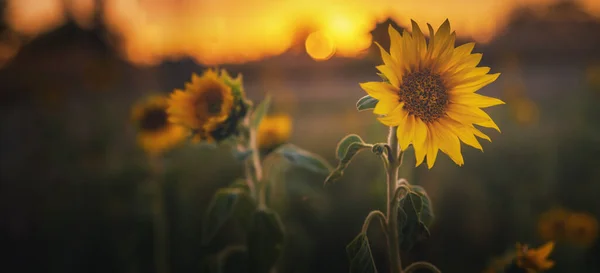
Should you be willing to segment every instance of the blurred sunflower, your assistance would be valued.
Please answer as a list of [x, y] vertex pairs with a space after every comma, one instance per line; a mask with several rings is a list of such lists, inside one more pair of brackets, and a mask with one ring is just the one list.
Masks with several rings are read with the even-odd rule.
[[555, 241], [564, 240], [566, 233], [567, 219], [569, 218], [570, 212], [563, 208], [553, 208], [540, 215], [538, 222], [538, 229], [539, 235], [543, 240], [548, 241]]
[[137, 103], [133, 106], [131, 116], [132, 120], [136, 125], [138, 133], [137, 140], [140, 146], [151, 156], [156, 156], [167, 150], [172, 148], [182, 141], [186, 136], [185, 129], [168, 121], [166, 110], [168, 105], [167, 99], [164, 96], [154, 95], [146, 98]]
[[171, 122], [182, 125], [190, 130], [193, 134], [193, 140], [211, 142], [222, 140], [236, 133], [238, 124], [245, 117], [248, 107], [248, 103], [245, 98], [240, 75], [235, 80], [223, 69], [220, 74], [208, 68], [201, 77], [193, 73], [191, 83], [186, 83], [185, 90], [176, 90], [171, 94], [167, 111]]
[[526, 245], [522, 245], [519, 243], [516, 244], [517, 255], [516, 260], [516, 265], [520, 268], [525, 269], [528, 273], [532, 273], [541, 272], [549, 269], [554, 266], [554, 262], [548, 259], [548, 257], [552, 251], [554, 247], [554, 242], [549, 242], [537, 249], [530, 248]]
[[593, 244], [597, 238], [598, 234], [598, 221], [594, 216], [587, 213], [582, 213], [578, 212], [570, 214], [566, 222], [566, 237], [569, 242], [580, 246], [587, 247]]
[[291, 134], [292, 122], [290, 116], [284, 114], [275, 115], [269, 116], [264, 117], [258, 128], [257, 135], [258, 145], [261, 150], [269, 150], [274, 148], [286, 142], [289, 138]]
[[473, 126], [476, 125], [500, 130], [491, 117], [480, 109], [505, 103], [501, 100], [474, 93], [479, 89], [495, 81], [500, 74], [488, 74], [490, 67], [477, 67], [483, 54], [471, 54], [475, 43], [467, 43], [454, 49], [455, 33], [450, 31], [450, 24], [447, 19], [435, 33], [428, 23], [430, 38], [428, 44], [418, 25], [412, 20], [412, 34], [405, 31], [401, 36], [390, 24], [389, 33], [391, 42], [389, 55], [378, 43], [384, 64], [376, 67], [387, 81], [362, 83], [361, 87], [371, 96], [378, 100], [374, 113], [380, 115], [379, 121], [387, 126], [397, 126], [397, 135], [401, 150], [405, 150], [411, 143], [414, 147], [417, 167], [423, 162], [426, 155], [428, 168], [433, 168], [439, 149], [445, 153], [458, 165], [464, 164], [460, 142], [481, 150], [483, 149], [475, 136], [491, 141], [489, 137]]

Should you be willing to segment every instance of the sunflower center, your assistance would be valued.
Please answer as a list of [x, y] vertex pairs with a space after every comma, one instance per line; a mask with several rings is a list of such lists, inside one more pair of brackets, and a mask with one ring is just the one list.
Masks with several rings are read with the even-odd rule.
[[146, 111], [141, 119], [139, 124], [141, 129], [147, 131], [155, 131], [159, 130], [163, 128], [168, 124], [167, 115], [165, 109], [157, 108], [153, 108], [155, 109], [150, 109]]
[[404, 102], [404, 109], [410, 114], [420, 118], [425, 122], [432, 122], [443, 116], [448, 102], [448, 94], [440, 75], [434, 74], [429, 70], [423, 70], [421, 71], [413, 72], [403, 77], [403, 82], [400, 87], [399, 96], [401, 101]]
[[203, 117], [208, 114], [209, 115], [213, 115], [221, 113], [222, 106], [224, 99], [220, 89], [215, 87], [209, 90], [208, 90], [201, 95], [198, 99], [196, 103], [196, 113], [198, 117]]

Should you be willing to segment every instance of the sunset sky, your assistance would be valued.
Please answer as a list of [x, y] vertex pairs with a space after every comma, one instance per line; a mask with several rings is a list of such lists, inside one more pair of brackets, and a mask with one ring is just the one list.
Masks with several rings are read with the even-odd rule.
[[[370, 33], [377, 23], [391, 17], [402, 26], [408, 26], [411, 18], [421, 24], [430, 23], [436, 28], [448, 17], [457, 35], [481, 42], [489, 41], [497, 30], [503, 27], [510, 11], [518, 5], [531, 4], [549, 4], [556, 0], [496, 0], [492, 1], [472, 0], [449, 1], [445, 0], [414, 1], [380, 0], [359, 1], [355, 0], [128, 0], [105, 0], [106, 23], [110, 31], [121, 36], [123, 40], [120, 49], [128, 59], [137, 64], [155, 64], [166, 58], [191, 57], [202, 63], [210, 65], [217, 64], [246, 62], [283, 53], [299, 40], [303, 42], [310, 33], [316, 32], [306, 45], [309, 54], [315, 58], [327, 58], [334, 54], [338, 56], [357, 56], [372, 44]], [[8, 0], [5, 19], [11, 28], [22, 34], [33, 36], [52, 30], [65, 22], [67, 12], [82, 28], [91, 27], [95, 0]], [[600, 0], [578, 0], [590, 13], [600, 16]]]

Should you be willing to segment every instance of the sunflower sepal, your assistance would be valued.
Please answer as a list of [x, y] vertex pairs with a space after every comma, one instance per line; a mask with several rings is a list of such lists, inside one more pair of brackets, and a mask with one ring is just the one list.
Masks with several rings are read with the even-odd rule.
[[379, 101], [375, 98], [369, 95], [366, 95], [358, 100], [356, 104], [356, 107], [358, 111], [365, 111], [374, 109]]
[[263, 118], [267, 113], [270, 107], [271, 101], [271, 96], [267, 95], [264, 100], [253, 109], [251, 117], [251, 121], [250, 126], [254, 129], [258, 128]]

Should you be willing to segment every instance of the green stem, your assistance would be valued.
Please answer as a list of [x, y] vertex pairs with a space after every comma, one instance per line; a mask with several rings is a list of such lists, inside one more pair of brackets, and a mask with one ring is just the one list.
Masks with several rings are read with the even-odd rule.
[[389, 162], [387, 170], [387, 207], [386, 214], [388, 235], [388, 248], [390, 272], [393, 273], [401, 273], [402, 271], [401, 260], [399, 251], [398, 236], [398, 225], [397, 218], [398, 208], [396, 196], [398, 169], [400, 165], [398, 148], [397, 127], [390, 127], [388, 138], [388, 145], [390, 148], [388, 152], [388, 160]]
[[150, 158], [151, 171], [152, 170], [151, 182], [154, 189], [154, 195], [152, 207], [153, 209], [154, 245], [154, 258], [156, 270], [157, 273], [169, 273], [168, 260], [168, 253], [167, 222], [165, 208], [164, 194], [162, 180], [162, 175], [164, 171], [161, 158], [157, 157]]
[[405, 273], [410, 273], [417, 270], [418, 269], [427, 269], [432, 272], [437, 273], [441, 273], [441, 272], [437, 267], [432, 264], [428, 262], [415, 262], [407, 267], [404, 272]]
[[258, 148], [257, 139], [257, 133], [255, 128], [250, 128], [249, 137], [249, 149], [252, 150], [252, 161], [253, 167], [255, 174], [256, 182], [258, 185], [258, 208], [266, 208], [266, 183], [263, 179], [263, 174], [261, 161], [260, 156], [260, 152]]
[[377, 210], [373, 211], [371, 211], [366, 218], [363, 224], [362, 231], [360, 232], [365, 233], [367, 232], [371, 222], [375, 217], [378, 218], [381, 225], [386, 236], [387, 237], [386, 223], [385, 216], [381, 211]]

